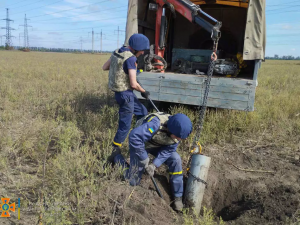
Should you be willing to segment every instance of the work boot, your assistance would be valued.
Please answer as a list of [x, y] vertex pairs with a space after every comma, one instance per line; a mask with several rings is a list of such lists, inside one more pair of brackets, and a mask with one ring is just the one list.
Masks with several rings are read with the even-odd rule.
[[180, 211], [180, 213], [183, 209], [183, 206], [182, 197], [175, 197], [173, 205], [173, 209], [176, 211]]
[[112, 164], [113, 167], [115, 163], [114, 160], [114, 159], [117, 155], [121, 154], [121, 151], [119, 147], [117, 146], [113, 146], [113, 150], [111, 154], [110, 155], [109, 157], [108, 155], [107, 162], [107, 163]]

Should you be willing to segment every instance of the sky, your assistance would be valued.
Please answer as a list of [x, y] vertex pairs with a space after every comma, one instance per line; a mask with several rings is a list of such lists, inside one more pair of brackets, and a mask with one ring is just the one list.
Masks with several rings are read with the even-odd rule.
[[[41, 47], [73, 48], [80, 49], [82, 44], [82, 48], [87, 50], [92, 49], [92, 29], [94, 30], [95, 50], [100, 50], [100, 34], [102, 29], [103, 45], [103, 50], [111, 51], [117, 48], [118, 36], [119, 32], [119, 46], [124, 43], [128, 0], [21, 0], [0, 0], [0, 19], [6, 19], [6, 8], [9, 8], [10, 19], [14, 20], [10, 26], [16, 30], [12, 30], [13, 40], [13, 45], [19, 45], [23, 46], [24, 22], [25, 12], [27, 16], [29, 28], [28, 29], [30, 46]], [[267, 45], [266, 56], [274, 56], [274, 54], [299, 56], [300, 46], [300, 0], [266, 0], [267, 34]], [[5, 27], [6, 25], [4, 20], [0, 20], [0, 27]], [[5, 35], [5, 29], [0, 29], [0, 35]], [[2, 37], [2, 45], [5, 41], [5, 37]]]

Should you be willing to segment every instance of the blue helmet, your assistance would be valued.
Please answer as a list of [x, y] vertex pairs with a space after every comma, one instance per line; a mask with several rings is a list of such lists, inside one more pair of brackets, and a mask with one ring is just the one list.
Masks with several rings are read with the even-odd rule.
[[133, 48], [134, 50], [138, 51], [142, 51], [150, 49], [150, 42], [148, 38], [145, 35], [141, 34], [133, 34], [129, 39], [129, 46]]
[[175, 114], [175, 115], [170, 117], [167, 124], [168, 129], [170, 132], [171, 133], [178, 137], [182, 139], [186, 139], [191, 133], [193, 129], [193, 126], [191, 120], [184, 114], [178, 113], [180, 114]]

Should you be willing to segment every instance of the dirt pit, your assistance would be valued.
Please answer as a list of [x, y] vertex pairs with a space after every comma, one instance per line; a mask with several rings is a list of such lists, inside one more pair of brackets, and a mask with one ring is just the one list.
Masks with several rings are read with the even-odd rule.
[[[229, 150], [220, 150], [212, 147], [207, 150], [207, 155], [212, 156], [212, 162], [209, 174], [208, 185], [204, 197], [203, 206], [214, 211], [216, 218], [221, 217], [226, 224], [236, 224], [240, 225], [251, 224], [268, 224], [272, 225], [289, 224], [295, 224], [299, 221], [300, 205], [300, 177], [299, 168], [300, 164], [293, 155], [280, 156], [275, 152], [281, 152], [275, 147], [266, 147], [243, 153], [241, 151], [233, 150], [234, 146], [228, 146], [224, 149], [231, 149]], [[132, 187], [125, 183], [121, 185], [117, 183], [104, 192], [108, 193], [114, 198], [123, 203], [121, 207], [116, 210], [114, 220], [116, 224], [122, 224], [122, 222], [134, 224], [184, 224], [184, 219], [182, 215], [173, 211], [171, 207], [172, 203], [172, 199], [170, 195], [170, 188], [168, 183], [166, 167], [162, 167], [157, 172], [155, 176], [164, 197], [162, 200], [156, 192], [151, 180], [145, 175], [140, 186]], [[110, 223], [110, 217], [114, 212], [113, 208], [114, 202], [111, 200], [110, 210], [107, 214], [107, 221], [103, 220], [100, 224]]]
[[220, 217], [229, 224], [288, 224], [294, 222], [299, 215], [300, 203], [300, 183], [299, 162], [293, 161], [293, 155], [280, 156], [276, 154], [277, 150], [276, 147], [265, 147], [259, 148], [254, 151], [242, 152], [235, 151], [233, 155], [232, 146], [228, 146], [229, 151], [224, 151], [222, 155], [215, 149], [210, 150], [216, 154], [212, 157], [213, 162], [210, 169], [208, 181], [209, 185], [205, 194], [203, 205], [214, 210], [217, 216]]
[[[274, 147], [267, 147], [244, 153], [239, 151], [233, 150], [233, 146], [227, 146], [230, 151], [220, 151], [216, 148], [212, 148], [208, 149], [208, 155], [212, 155], [212, 162], [209, 174], [208, 185], [204, 197], [203, 206], [214, 211], [216, 217], [221, 217], [226, 224], [239, 224], [243, 225], [248, 224], [296, 224], [300, 209], [300, 175], [299, 170], [300, 163], [294, 160], [293, 155], [280, 156], [275, 153], [279, 150]], [[155, 177], [164, 196], [164, 200], [160, 199], [155, 191], [150, 179], [145, 176], [141, 186], [136, 188], [131, 201], [127, 206], [130, 212], [126, 220], [128, 223], [134, 217], [139, 224], [172, 224], [183, 224], [182, 215], [174, 212], [171, 208], [172, 200], [170, 196], [170, 188], [168, 184], [166, 168], [161, 168], [158, 172]]]

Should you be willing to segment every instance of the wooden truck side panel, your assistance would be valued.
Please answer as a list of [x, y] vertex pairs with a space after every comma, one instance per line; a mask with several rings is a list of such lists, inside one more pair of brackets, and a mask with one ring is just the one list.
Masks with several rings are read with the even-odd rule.
[[[170, 73], [158, 73], [144, 72], [138, 75], [139, 80], [145, 89], [151, 93], [151, 99], [153, 100], [165, 102], [178, 103], [192, 105], [202, 105], [203, 97], [205, 88], [206, 76], [191, 75]], [[254, 111], [255, 92], [257, 84], [257, 80], [253, 80], [221, 77], [213, 77], [211, 81], [211, 87], [209, 92], [207, 105], [210, 107], [239, 110], [248, 111]], [[255, 67], [256, 78], [260, 63], [258, 60]], [[141, 93], [134, 91], [138, 98], [143, 99], [140, 94]]]

